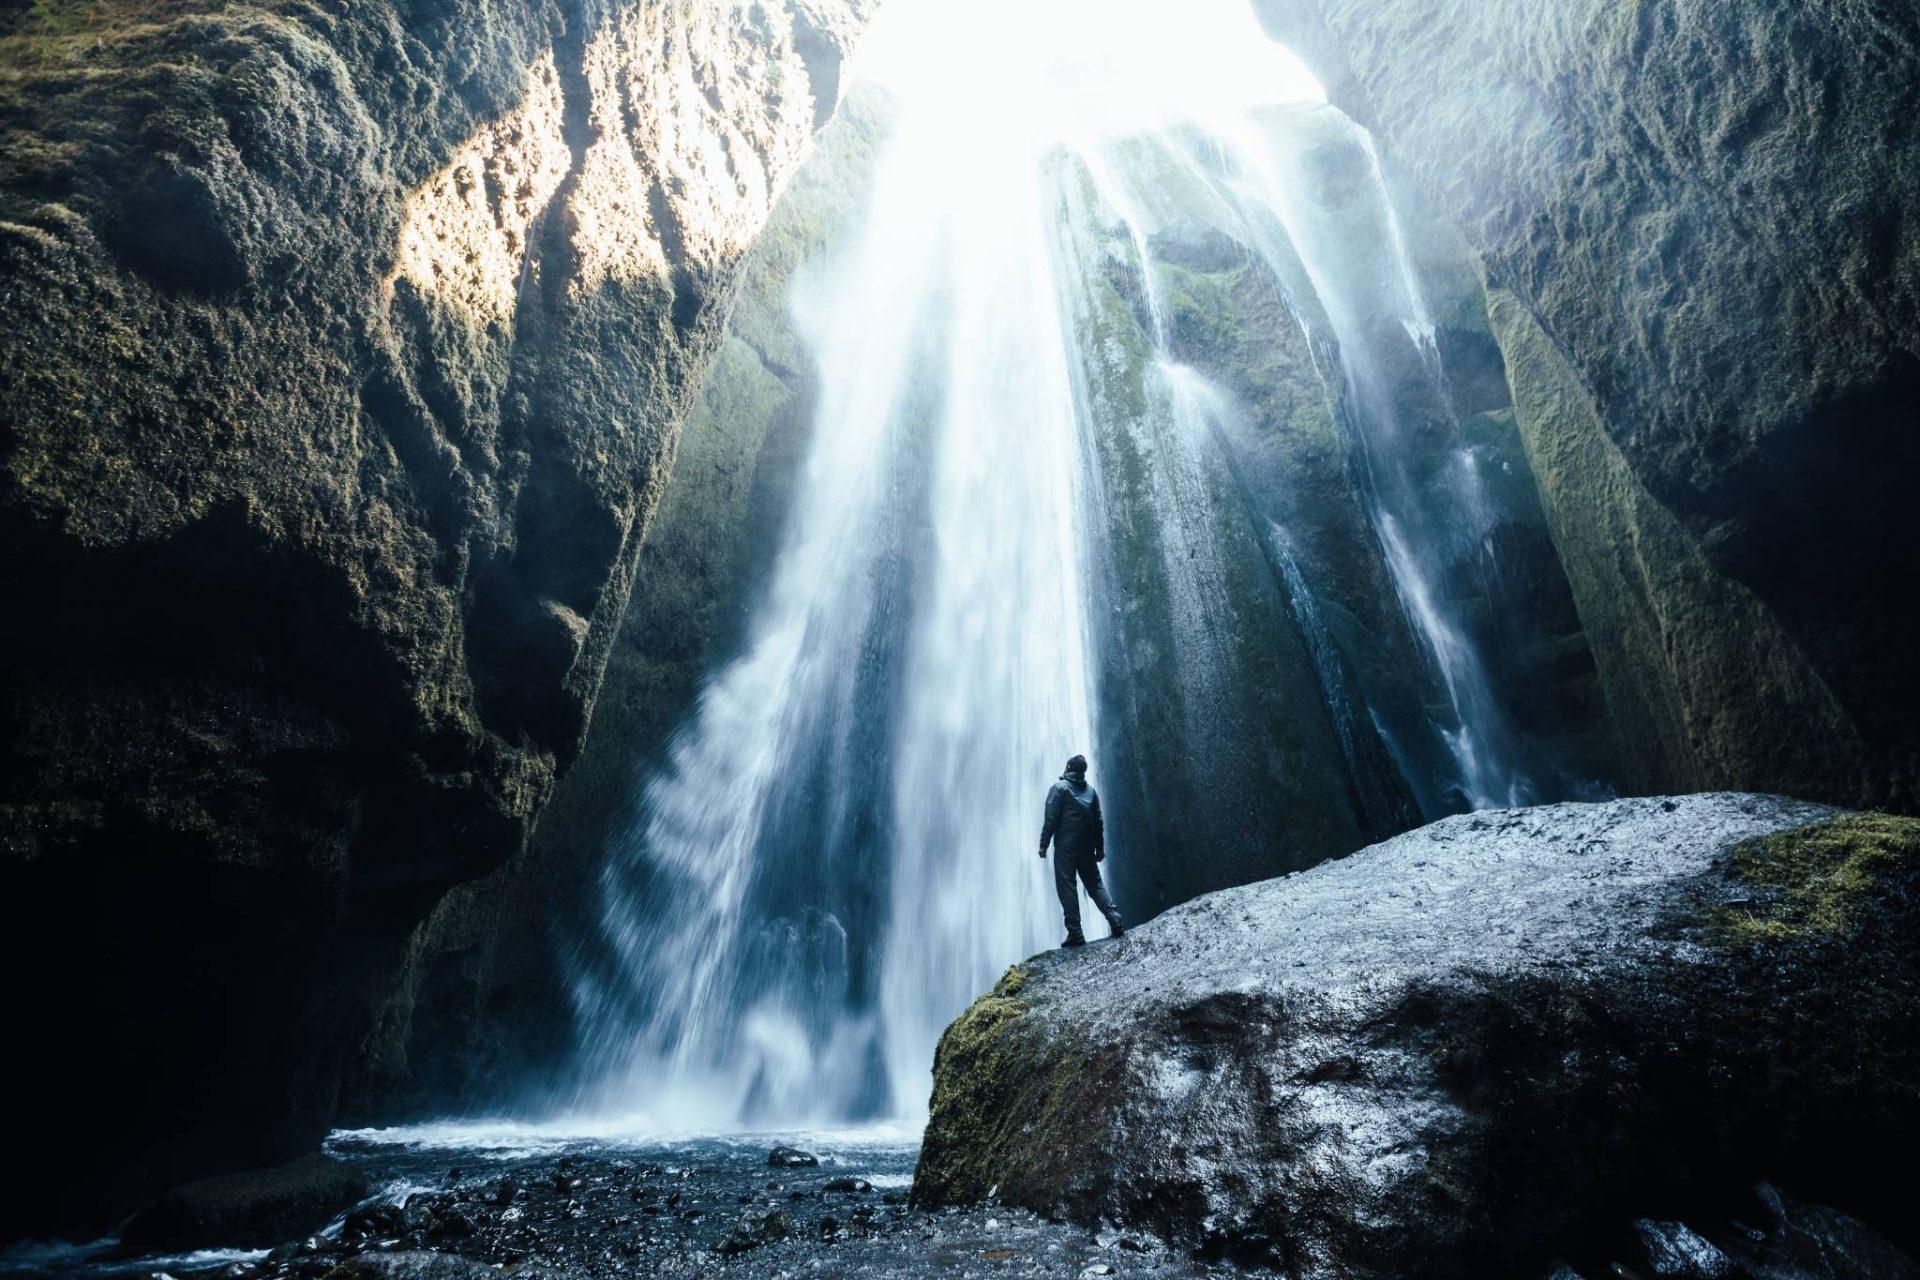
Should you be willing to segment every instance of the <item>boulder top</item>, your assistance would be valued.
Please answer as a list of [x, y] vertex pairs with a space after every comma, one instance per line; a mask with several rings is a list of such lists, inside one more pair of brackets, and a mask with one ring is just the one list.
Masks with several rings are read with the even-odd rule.
[[1448, 819], [1303, 872], [1208, 895], [1085, 952], [1050, 952], [1016, 967], [949, 1028], [936, 1055], [932, 1099], [912, 1196], [922, 1208], [992, 1200], [1083, 1223], [1133, 1226], [1305, 1277], [1398, 1280], [1414, 1257], [1427, 1277], [1544, 1274], [1548, 1259], [1599, 1241], [1629, 1217], [1680, 1221], [1779, 1169], [1866, 1223], [1899, 1221], [1910, 1208], [1859, 1152], [1908, 1146], [1920, 1135], [1914, 993], [1920, 992], [1920, 819], [1855, 813], [1765, 795], [1713, 793], [1481, 812]]
[[1739, 900], [1747, 890], [1709, 875], [1732, 847], [1749, 840], [1842, 815], [1841, 809], [1774, 796], [1723, 792], [1483, 811], [1450, 817], [1306, 870], [1208, 894], [1133, 929], [1117, 944], [1043, 954], [1023, 965], [1022, 1001], [1037, 1009], [1103, 1002], [1130, 991], [1159, 1002], [1227, 989], [1328, 991], [1413, 977], [1422, 970], [1580, 965], [1626, 949], [1668, 944], [1656, 922], [1672, 905], [1675, 882], [1698, 881], [1703, 905]]

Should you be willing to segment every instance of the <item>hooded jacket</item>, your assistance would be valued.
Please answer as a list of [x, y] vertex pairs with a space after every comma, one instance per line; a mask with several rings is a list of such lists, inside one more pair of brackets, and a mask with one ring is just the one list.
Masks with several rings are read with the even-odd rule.
[[1082, 775], [1064, 774], [1050, 789], [1046, 799], [1044, 823], [1040, 839], [1040, 851], [1045, 853], [1051, 842], [1060, 858], [1075, 858], [1090, 854], [1097, 859], [1104, 856], [1104, 826], [1097, 793]]

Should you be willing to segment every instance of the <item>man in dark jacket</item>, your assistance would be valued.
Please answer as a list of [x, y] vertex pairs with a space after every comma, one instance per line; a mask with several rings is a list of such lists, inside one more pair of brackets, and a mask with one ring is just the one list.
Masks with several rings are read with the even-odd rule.
[[1068, 761], [1064, 775], [1052, 786], [1047, 796], [1038, 857], [1046, 859], [1050, 843], [1055, 850], [1055, 885], [1064, 913], [1067, 936], [1062, 945], [1068, 947], [1084, 946], [1076, 882], [1076, 875], [1108, 923], [1114, 938], [1125, 934], [1122, 918], [1103, 884], [1098, 865], [1105, 858], [1104, 827], [1098, 796], [1094, 788], [1086, 781], [1087, 760], [1077, 754]]

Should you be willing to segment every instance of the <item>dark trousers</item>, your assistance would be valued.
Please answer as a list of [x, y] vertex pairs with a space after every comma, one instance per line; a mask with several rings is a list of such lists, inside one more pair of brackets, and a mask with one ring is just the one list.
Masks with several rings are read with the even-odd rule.
[[1103, 882], [1098, 865], [1091, 852], [1072, 856], [1056, 849], [1053, 855], [1056, 888], [1062, 907], [1068, 937], [1082, 937], [1081, 917], [1075, 876], [1085, 885], [1088, 896], [1113, 930], [1122, 929], [1123, 921]]

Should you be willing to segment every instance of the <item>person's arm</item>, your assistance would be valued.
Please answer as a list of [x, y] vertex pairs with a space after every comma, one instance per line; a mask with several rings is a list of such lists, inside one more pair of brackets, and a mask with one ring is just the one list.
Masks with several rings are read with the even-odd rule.
[[1104, 823], [1097, 791], [1093, 796], [1089, 807], [1092, 821], [1094, 858], [1096, 862], [1103, 861], [1106, 854], [1104, 838]]
[[1050, 788], [1045, 804], [1043, 826], [1040, 837], [1039, 856], [1044, 859], [1047, 855], [1049, 846], [1056, 837], [1061, 809], [1064, 797], [1061, 789], [1057, 784]]

